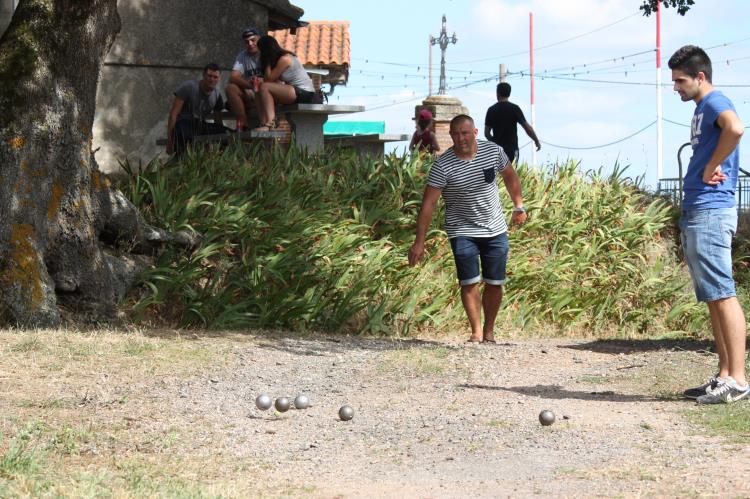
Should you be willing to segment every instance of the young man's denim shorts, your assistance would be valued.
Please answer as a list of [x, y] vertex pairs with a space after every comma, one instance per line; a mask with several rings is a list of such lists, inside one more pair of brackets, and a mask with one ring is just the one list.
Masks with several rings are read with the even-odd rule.
[[[509, 248], [507, 232], [488, 238], [474, 237], [456, 237], [450, 239], [451, 247], [453, 252], [460, 285], [471, 285], [479, 282], [483, 279], [485, 283], [493, 285], [504, 285], [506, 280], [506, 264]], [[480, 279], [480, 260], [482, 270]]]
[[732, 264], [731, 245], [737, 226], [737, 208], [722, 208], [720, 209], [707, 209], [683, 210], [680, 220], [681, 240], [683, 250], [691, 275], [697, 300], [704, 302], [710, 302], [730, 297], [736, 296], [735, 284], [732, 273]]

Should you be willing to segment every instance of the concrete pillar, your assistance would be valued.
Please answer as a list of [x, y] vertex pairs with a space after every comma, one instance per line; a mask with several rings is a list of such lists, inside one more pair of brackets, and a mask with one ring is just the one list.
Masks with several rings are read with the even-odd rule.
[[415, 121], [420, 109], [427, 108], [433, 113], [434, 129], [441, 152], [443, 152], [453, 145], [449, 132], [450, 121], [456, 116], [460, 114], [465, 114], [470, 115], [468, 108], [464, 107], [461, 101], [456, 97], [445, 95], [433, 95], [426, 98], [421, 105], [415, 106]]

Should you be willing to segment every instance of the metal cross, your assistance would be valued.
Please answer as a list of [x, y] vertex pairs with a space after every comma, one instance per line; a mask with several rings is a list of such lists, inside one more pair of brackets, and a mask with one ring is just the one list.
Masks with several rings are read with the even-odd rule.
[[455, 33], [449, 39], [446, 29], [446, 16], [442, 15], [442, 27], [441, 32], [438, 38], [430, 36], [430, 44], [434, 45], [438, 44], [441, 49], [441, 64], [440, 79], [438, 95], [445, 95], [446, 91], [445, 68], [445, 53], [449, 43], [455, 44], [458, 41]]

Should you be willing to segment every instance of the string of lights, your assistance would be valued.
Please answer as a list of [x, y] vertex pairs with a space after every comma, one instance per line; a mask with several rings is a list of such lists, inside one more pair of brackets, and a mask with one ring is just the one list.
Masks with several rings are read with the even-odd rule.
[[595, 146], [588, 146], [584, 147], [574, 146], [567, 146], [559, 145], [551, 143], [544, 141], [539, 141], [544, 144], [549, 146], [562, 149], [581, 150], [590, 150], [603, 148], [623, 142], [641, 133], [649, 128], [655, 124], [657, 120], [655, 120], [650, 123], [637, 131], [627, 136], [617, 140], [608, 143]]
[[[631, 62], [623, 63], [628, 59], [646, 54], [653, 54], [655, 49], [646, 50], [593, 61], [538, 70], [535, 72], [539, 76], [552, 73], [563, 76], [575, 76], [582, 74], [604, 73], [621, 68], [635, 68], [644, 64], [653, 65], [655, 60], [651, 57]], [[423, 65], [368, 59], [357, 59], [369, 64], [381, 64], [402, 67], [411, 68], [417, 73], [406, 73], [378, 71], [359, 70], [361, 75], [369, 75], [383, 78], [388, 75], [427, 79], [427, 75]], [[464, 73], [468, 75], [494, 75], [497, 71], [484, 71], [476, 69], [466, 70], [451, 68], [446, 68], [446, 73]], [[724, 42], [706, 47], [706, 50], [729, 47], [748, 41], [750, 37], [745, 37], [740, 39]], [[543, 46], [536, 49], [546, 48], [563, 43], [600, 30], [610, 26], [606, 25], [590, 32], [584, 33], [571, 38]], [[747, 56], [727, 59], [715, 60], [717, 62], [722, 62], [728, 65], [732, 62], [749, 59], [750, 57]], [[510, 56], [510, 53], [506, 55], [474, 60], [476, 62], [499, 59]], [[639, 13], [636, 13], [612, 24], [623, 21]], [[608, 67], [600, 68], [595, 68], [606, 63]], [[669, 55], [661, 57], [662, 61], [667, 60]], [[448, 66], [459, 63], [447, 62]], [[528, 67], [521, 72], [529, 73]], [[634, 69], [628, 69], [627, 73], [634, 72]]]
[[[636, 12], [611, 23], [599, 27], [587, 32], [562, 40], [545, 45], [539, 46], [535, 50], [541, 50], [563, 44], [568, 42], [594, 33], [610, 27], [625, 21], [640, 14], [640, 12]], [[520, 55], [528, 54], [529, 50], [519, 51], [519, 52], [486, 58], [453, 62], [448, 64], [454, 65], [480, 62], [493, 61]]]

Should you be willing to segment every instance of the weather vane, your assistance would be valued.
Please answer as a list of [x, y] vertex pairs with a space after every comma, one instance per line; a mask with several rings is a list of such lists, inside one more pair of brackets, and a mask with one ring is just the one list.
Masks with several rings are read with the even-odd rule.
[[457, 40], [455, 32], [453, 33], [452, 37], [448, 38], [446, 27], [446, 16], [442, 15], [442, 28], [439, 37], [437, 38], [430, 36], [430, 45], [439, 45], [441, 49], [441, 63], [440, 80], [438, 92], [438, 95], [445, 95], [446, 91], [445, 68], [445, 53], [449, 43], [456, 44]]

